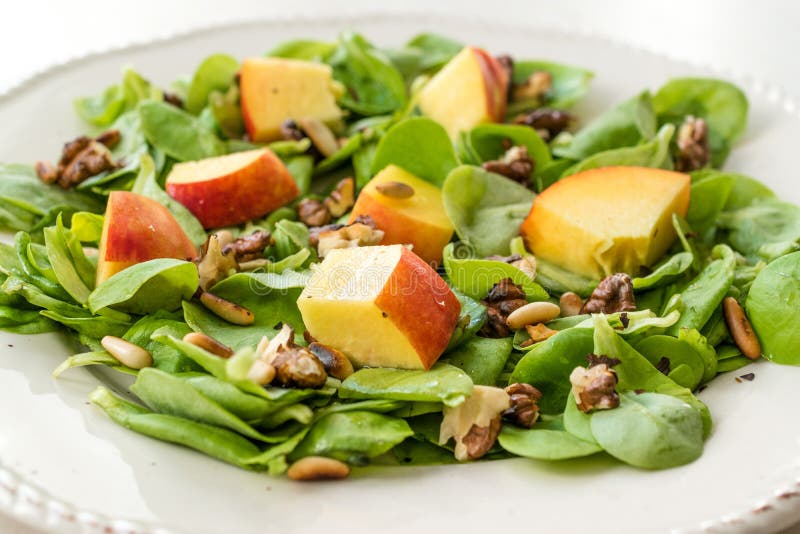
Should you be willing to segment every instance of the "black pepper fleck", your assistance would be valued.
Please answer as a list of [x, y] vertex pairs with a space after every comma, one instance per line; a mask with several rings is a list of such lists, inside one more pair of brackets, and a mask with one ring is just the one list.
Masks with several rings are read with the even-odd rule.
[[275, 330], [281, 330], [283, 327], [283, 323], [280, 321], [274, 325], [273, 328]]
[[751, 372], [740, 376], [739, 378], [749, 381], [753, 381], [755, 377], [755, 374]]
[[620, 314], [620, 321], [622, 324], [623, 328], [627, 328], [629, 326], [630, 320], [628, 316], [627, 312], [624, 312]]
[[382, 316], [383, 318], [387, 318], [388, 317], [388, 313], [384, 312], [382, 312]]

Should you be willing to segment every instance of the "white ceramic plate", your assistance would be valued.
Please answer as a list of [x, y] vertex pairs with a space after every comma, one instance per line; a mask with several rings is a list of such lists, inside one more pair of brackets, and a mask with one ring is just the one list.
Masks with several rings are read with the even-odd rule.
[[[112, 373], [85, 369], [70, 371], [57, 381], [50, 378], [51, 371], [72, 349], [56, 334], [28, 337], [0, 335], [0, 509], [34, 525], [60, 532], [293, 532], [396, 532], [579, 531], [583, 532], [746, 531], [776, 530], [800, 519], [800, 416], [796, 403], [800, 369], [761, 362], [715, 380], [699, 397], [711, 408], [715, 424], [702, 458], [688, 466], [660, 472], [639, 471], [603, 456], [564, 463], [548, 463], [522, 459], [457, 466], [368, 469], [339, 484], [298, 484], [236, 469], [186, 449], [155, 441], [120, 428], [85, 400], [97, 383], [121, 380]], [[709, 70], [684, 64], [587, 35], [555, 32], [523, 26], [497, 26], [475, 20], [409, 15], [405, 16], [269, 21], [211, 29], [80, 59], [45, 72], [0, 98], [0, 162], [28, 162], [56, 156], [61, 144], [83, 128], [71, 108], [72, 97], [94, 93], [117, 80], [121, 66], [132, 65], [161, 85], [188, 73], [209, 53], [224, 51], [240, 57], [259, 54], [282, 40], [300, 37], [332, 39], [341, 28], [356, 28], [381, 45], [397, 45], [419, 31], [440, 31], [464, 41], [523, 58], [543, 58], [585, 66], [596, 72], [590, 96], [576, 111], [583, 119], [647, 87], [655, 88], [674, 75], [710, 74]], [[796, 141], [800, 136], [800, 122], [795, 105], [777, 91], [749, 80], [736, 80], [747, 89], [753, 107], [747, 135], [734, 150], [726, 167], [762, 178], [782, 196], [798, 203]], [[735, 376], [754, 371], [755, 381], [736, 382]]]

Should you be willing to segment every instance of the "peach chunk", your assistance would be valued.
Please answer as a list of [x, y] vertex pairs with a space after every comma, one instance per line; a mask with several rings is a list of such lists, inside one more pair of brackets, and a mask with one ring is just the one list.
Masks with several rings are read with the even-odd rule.
[[508, 76], [498, 61], [485, 51], [475, 47], [466, 47], [453, 58], [423, 87], [418, 96], [418, 105], [423, 114], [432, 118], [443, 125], [452, 138], [462, 131], [468, 130], [480, 124], [500, 121], [504, 119], [507, 100]]
[[338, 349], [345, 353], [356, 366], [387, 367], [410, 369], [430, 369], [446, 348], [459, 318], [461, 305], [443, 279], [428, 265], [417, 256], [401, 245], [333, 249], [315, 271], [297, 302], [305, 324], [311, 335], [320, 342]]
[[279, 58], [248, 58], [243, 61], [240, 73], [240, 87], [242, 114], [250, 139], [260, 142], [277, 140], [281, 138], [280, 129], [281, 123], [288, 119], [312, 118], [328, 123], [338, 121], [343, 114], [336, 104], [336, 99], [342, 89], [332, 78], [332, 70], [330, 66], [313, 62]]
[[186, 235], [182, 228], [172, 215], [164, 206], [148, 197], [125, 191], [112, 191], [106, 209], [99, 248], [96, 285], [100, 285], [104, 281], [118, 272], [137, 263], [159, 258], [194, 259], [198, 254], [196, 247]]
[[675, 240], [676, 234], [672, 224], [673, 213], [685, 217], [689, 206], [690, 180], [687, 174], [652, 168], [618, 166], [588, 170], [562, 179], [536, 197], [529, 214], [520, 228], [528, 248], [538, 257], [552, 262], [576, 273], [598, 279], [616, 272], [625, 272], [636, 276], [642, 267], [649, 267], [659, 260]]
[[443, 248], [450, 240], [454, 231], [453, 226], [445, 212], [440, 189], [426, 181], [420, 179], [395, 165], [389, 165], [376, 175], [364, 188], [359, 195], [351, 214], [350, 223], [361, 215], [369, 215], [384, 234], [381, 244], [413, 244], [412, 251], [429, 263], [441, 263]]
[[295, 199], [299, 194], [299, 190], [293, 178], [281, 160], [269, 149], [264, 148], [176, 164], [167, 177], [165, 188], [168, 194], [192, 212], [205, 228], [211, 228], [235, 225], [263, 216]]

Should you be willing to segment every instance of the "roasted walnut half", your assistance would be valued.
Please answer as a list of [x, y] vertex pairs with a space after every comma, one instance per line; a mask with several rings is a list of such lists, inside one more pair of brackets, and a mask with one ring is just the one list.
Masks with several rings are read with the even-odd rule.
[[269, 232], [261, 230], [257, 230], [250, 234], [236, 239], [222, 247], [222, 253], [226, 255], [232, 255], [236, 262], [243, 263], [263, 258], [264, 254], [264, 250], [274, 242]]
[[509, 393], [511, 406], [502, 414], [505, 418], [520, 426], [527, 428], [532, 428], [538, 419], [539, 413], [538, 400], [542, 397], [542, 393], [536, 388], [529, 384], [523, 383], [514, 383], [505, 388], [506, 393]]
[[570, 375], [570, 382], [572, 386], [572, 392], [578, 408], [585, 413], [595, 410], [599, 410], [616, 408], [619, 404], [620, 400], [616, 387], [618, 380], [616, 372], [603, 362], [588, 368], [576, 367]]
[[322, 201], [308, 198], [301, 201], [296, 208], [299, 220], [308, 227], [318, 227], [323, 226], [329, 223], [331, 219], [331, 213]]
[[527, 304], [526, 295], [521, 286], [514, 283], [511, 278], [506, 278], [493, 285], [486, 297], [481, 301], [487, 308], [487, 320], [482, 327], [479, 333], [484, 337], [496, 338], [507, 337], [511, 335], [511, 331], [507, 323], [508, 316], [515, 310]]
[[478, 459], [487, 453], [494, 444], [500, 431], [502, 414], [511, 407], [510, 395], [502, 389], [494, 387], [475, 385], [473, 389], [472, 395], [459, 405], [454, 407], [445, 406], [440, 430], [439, 443], [444, 445], [453, 437], [455, 441], [455, 458], [460, 461]]
[[554, 138], [562, 132], [567, 130], [576, 118], [571, 114], [565, 111], [555, 109], [543, 108], [539, 108], [528, 113], [517, 116], [512, 123], [528, 126], [536, 130], [539, 135], [543, 140], [548, 141]]
[[617, 273], [604, 278], [598, 285], [584, 304], [581, 310], [581, 314], [592, 313], [613, 313], [631, 311], [636, 311], [636, 306], [632, 281], [629, 275], [622, 273]]
[[275, 370], [274, 382], [285, 387], [312, 388], [321, 388], [327, 380], [327, 374], [321, 361], [307, 348], [294, 344], [294, 330], [288, 325], [283, 325], [281, 331], [271, 339], [263, 337], [256, 350], [256, 355], [259, 361], [271, 365]]
[[683, 172], [689, 172], [700, 169], [706, 166], [711, 159], [711, 153], [708, 136], [708, 128], [707, 123], [703, 119], [688, 115], [678, 130], [677, 140], [678, 152], [675, 163], [675, 170]]
[[64, 189], [68, 189], [77, 185], [89, 178], [102, 172], [116, 169], [119, 165], [114, 161], [110, 151], [120, 140], [120, 133], [116, 130], [109, 130], [92, 139], [84, 136], [79, 137], [65, 144], [57, 168], [46, 162], [37, 162], [36, 167], [37, 175], [46, 183], [56, 183]]
[[531, 175], [535, 167], [535, 162], [528, 154], [526, 147], [521, 146], [513, 146], [507, 150], [501, 159], [483, 162], [482, 167], [487, 171], [502, 175], [528, 187], [531, 185], [530, 180]]

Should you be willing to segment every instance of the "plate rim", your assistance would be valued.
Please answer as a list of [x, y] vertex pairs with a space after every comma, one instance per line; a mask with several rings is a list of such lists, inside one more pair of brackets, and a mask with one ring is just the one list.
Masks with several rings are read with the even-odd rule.
[[[423, 25], [433, 23], [481, 24], [502, 31], [523, 31], [532, 29], [560, 37], [595, 41], [610, 46], [649, 56], [734, 81], [749, 95], [758, 96], [788, 115], [800, 120], [800, 101], [781, 86], [730, 68], [676, 56], [622, 40], [597, 31], [560, 24], [541, 27], [536, 24], [513, 21], [487, 20], [473, 14], [454, 14], [439, 10], [423, 11], [415, 9], [392, 12], [380, 11], [371, 7], [356, 11], [351, 8], [334, 14], [284, 13], [244, 20], [238, 19], [189, 27], [143, 39], [136, 39], [74, 55], [27, 74], [0, 91], [0, 105], [7, 105], [26, 90], [46, 81], [50, 76], [79, 67], [86, 63], [125, 52], [147, 51], [163, 45], [214, 33], [259, 26], [321, 22], [339, 25], [347, 24], [356, 27], [374, 22], [400, 19]], [[75, 532], [99, 531], [111, 534], [170, 534], [177, 531], [160, 523], [116, 518], [72, 505], [67, 499], [51, 495], [47, 490], [29, 482], [0, 460], [0, 513], [29, 526], [49, 532], [79, 529]], [[776, 530], [793, 525], [800, 520], [800, 508], [793, 506], [800, 498], [800, 477], [773, 491], [772, 495], [760, 498], [746, 510], [703, 521], [691, 529], [679, 528], [672, 531], [729, 532], [765, 528]], [[769, 517], [769, 525], [763, 522]]]

